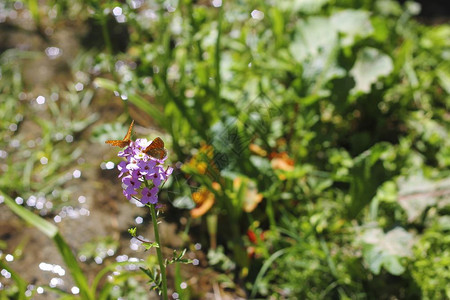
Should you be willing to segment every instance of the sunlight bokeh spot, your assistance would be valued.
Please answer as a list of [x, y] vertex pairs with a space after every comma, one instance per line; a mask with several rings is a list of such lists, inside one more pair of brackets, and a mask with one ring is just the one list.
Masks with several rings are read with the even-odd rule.
[[26, 205], [32, 207], [36, 205], [36, 197], [32, 195], [32, 196], [29, 197], [26, 202]]
[[78, 197], [78, 202], [81, 203], [81, 204], [86, 202], [86, 197], [82, 195]]
[[130, 249], [136, 251], [139, 249], [139, 245], [135, 243], [131, 243], [130, 245]]
[[76, 295], [79, 294], [80, 290], [77, 286], [73, 286], [71, 289], [72, 294]]
[[18, 205], [22, 205], [24, 201], [23, 198], [19, 197], [17, 197], [16, 196], [15, 201]]
[[20, 141], [16, 139], [13, 139], [12, 141], [11, 139], [10, 146], [14, 148], [18, 148], [20, 145]]
[[56, 277], [55, 277], [50, 280], [49, 285], [50, 287], [55, 288], [55, 287], [64, 285], [64, 283], [63, 279]]
[[46, 55], [51, 59], [55, 59], [62, 55], [62, 50], [60, 48], [56, 47], [47, 47], [45, 50]]
[[118, 16], [122, 14], [122, 8], [120, 7], [114, 7], [112, 12], [114, 12], [112, 13], [116, 16]]
[[126, 255], [120, 255], [116, 257], [116, 261], [119, 262], [123, 262], [128, 260], [128, 256]]
[[23, 3], [20, 1], [15, 1], [14, 3], [14, 7], [16, 10], [20, 10], [23, 9]]
[[100, 264], [102, 264], [103, 260], [101, 257], [97, 256], [94, 258], [95, 263]]
[[264, 17], [264, 13], [261, 11], [257, 10], [253, 10], [251, 13], [251, 17], [254, 19], [258, 20], [262, 20]]
[[106, 169], [111, 170], [112, 168], [113, 170], [115, 166], [114, 162], [110, 161], [108, 161], [105, 165]]
[[8, 279], [9, 278], [11, 278], [11, 273], [5, 269], [2, 269], [0, 272], [0, 274], [4, 277]]
[[221, 7], [222, 5], [222, 0], [212, 0], [211, 2], [214, 7]]
[[75, 90], [79, 92], [83, 90], [84, 89], [84, 85], [81, 83], [79, 82], [75, 84]]
[[55, 135], [55, 139], [58, 141], [63, 139], [64, 137], [63, 133], [59, 132], [58, 131]]
[[37, 201], [36, 206], [37, 209], [40, 210], [44, 208], [44, 202], [42, 201]]
[[45, 103], [46, 100], [44, 96], [38, 96], [36, 99], [37, 104], [41, 105]]
[[77, 169], [78, 170], [74, 170], [73, 173], [73, 177], [76, 178], [80, 178], [81, 176], [81, 171]]

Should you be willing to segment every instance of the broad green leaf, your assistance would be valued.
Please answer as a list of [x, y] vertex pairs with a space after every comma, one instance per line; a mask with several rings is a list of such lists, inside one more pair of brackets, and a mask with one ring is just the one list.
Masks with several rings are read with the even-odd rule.
[[353, 77], [355, 81], [355, 87], [351, 91], [352, 94], [363, 93], [369, 93], [371, 90], [371, 85], [377, 82], [379, 78], [389, 75], [393, 69], [393, 64], [392, 60], [389, 55], [384, 54], [376, 48], [367, 47], [362, 49], [361, 49], [357, 56], [356, 62], [350, 72]]
[[450, 94], [450, 70], [441, 66], [436, 70], [436, 74], [442, 87], [447, 93], [448, 94]]
[[402, 274], [405, 270], [404, 266], [400, 263], [400, 259], [412, 257], [412, 249], [414, 242], [412, 235], [402, 228], [397, 227], [385, 234], [380, 228], [372, 228], [365, 230], [360, 239], [363, 245], [363, 256], [371, 271], [375, 274], [379, 274], [382, 266], [391, 274], [398, 275]]
[[348, 9], [336, 13], [331, 16], [331, 25], [341, 33], [344, 35], [341, 38], [341, 44], [344, 46], [349, 46], [353, 45], [357, 37], [363, 38], [368, 36], [372, 34], [374, 30], [370, 21], [369, 12], [364, 11], [360, 10], [354, 10]]
[[399, 204], [405, 211], [408, 217], [408, 222], [413, 222], [420, 218], [420, 217], [426, 209], [439, 203], [443, 203], [450, 200], [450, 193], [446, 192], [450, 186], [450, 179], [445, 179], [438, 181], [433, 181], [426, 178], [421, 173], [407, 177], [401, 177], [397, 182], [399, 190], [397, 200]]
[[383, 265], [389, 273], [390, 273], [397, 276], [402, 274], [405, 270], [405, 269], [401, 264], [398, 257], [392, 256], [386, 256], [383, 261]]
[[388, 16], [389, 15], [399, 16], [403, 13], [403, 9], [400, 4], [396, 1], [390, 0], [379, 0], [374, 2], [375, 6], [375, 7], [378, 12], [382, 15]]
[[287, 0], [289, 1], [283, 0], [276, 4], [279, 5], [280, 9], [284, 11], [290, 11], [301, 12], [309, 14], [311, 14], [319, 12], [322, 7], [327, 3], [330, 1], [328, 0]]
[[295, 60], [302, 63], [307, 57], [316, 57], [323, 53], [329, 53], [332, 48], [337, 44], [337, 32], [332, 26], [329, 18], [321, 17], [312, 17], [305, 20], [298, 21], [298, 25], [299, 31], [294, 40], [290, 46], [290, 50]]

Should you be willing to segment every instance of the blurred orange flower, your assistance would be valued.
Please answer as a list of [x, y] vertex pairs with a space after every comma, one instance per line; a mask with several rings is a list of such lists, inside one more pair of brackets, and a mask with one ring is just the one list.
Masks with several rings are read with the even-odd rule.
[[198, 151], [190, 160], [186, 165], [186, 166], [195, 170], [201, 175], [208, 175], [212, 179], [218, 179], [220, 172], [216, 165], [214, 161], [214, 154], [213, 147], [210, 145], [203, 144]]
[[[200, 189], [192, 194], [192, 198], [196, 204], [196, 208], [192, 209], [190, 213], [193, 218], [197, 218], [203, 215], [211, 209], [215, 201], [215, 197], [213, 193], [206, 188], [205, 187], [201, 187]], [[217, 182], [213, 182], [212, 186], [215, 190], [219, 190], [220, 186]]]
[[243, 199], [240, 200], [243, 201], [243, 208], [245, 212], [252, 212], [263, 199], [263, 195], [258, 192], [257, 186], [255, 182], [245, 177], [236, 177], [233, 182], [233, 187], [236, 192], [238, 192], [242, 189], [244, 189], [244, 193], [242, 195]]
[[271, 156], [271, 165], [274, 170], [278, 170], [277, 169], [285, 171], [293, 171], [294, 169], [294, 160], [290, 158], [286, 152], [283, 152], [279, 153], [271, 153], [270, 158]]
[[267, 155], [267, 151], [260, 147], [259, 145], [255, 144], [250, 144], [249, 147], [250, 151], [253, 153], [258, 155], [262, 157], [266, 157]]

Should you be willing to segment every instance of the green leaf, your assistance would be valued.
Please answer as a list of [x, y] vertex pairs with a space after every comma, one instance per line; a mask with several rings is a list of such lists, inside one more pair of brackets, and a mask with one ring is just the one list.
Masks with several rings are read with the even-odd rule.
[[118, 91], [119, 88], [117, 83], [114, 82], [114, 81], [103, 78], [97, 78], [94, 80], [94, 84], [99, 87], [103, 88], [110, 91]]
[[293, 12], [291, 11], [300, 12], [311, 14], [319, 12], [324, 5], [330, 1], [328, 0], [304, 0], [300, 1], [296, 0], [292, 0], [288, 1], [284, 0], [276, 4], [279, 5], [279, 6], [281, 10], [286, 11]]
[[295, 60], [302, 63], [306, 58], [310, 57], [323, 56], [322, 53], [329, 53], [332, 48], [337, 44], [337, 31], [330, 25], [330, 19], [322, 17], [313, 17], [300, 21], [298, 25], [299, 31], [295, 38], [294, 42], [291, 43], [290, 48], [291, 53]]
[[128, 233], [129, 232], [131, 236], [135, 237], [136, 236], [136, 232], [137, 228], [135, 227], [128, 229]]
[[349, 46], [353, 45], [357, 37], [363, 38], [368, 36], [372, 34], [374, 30], [370, 21], [370, 17], [369, 12], [364, 11], [360, 10], [354, 10], [348, 9], [336, 13], [332, 15], [331, 20], [331, 25], [341, 33], [344, 35], [341, 38], [341, 44], [344, 46]]
[[27, 288], [27, 282], [15, 272], [2, 260], [0, 260], [0, 268], [3, 269], [7, 270], [11, 275], [11, 277], [14, 281], [18, 288], [18, 300], [26, 299], [25, 294], [25, 292]]
[[152, 248], [159, 248], [159, 246], [157, 242], [151, 242], [153, 243], [147, 242], [143, 242], [142, 245], [146, 250], [148, 250]]
[[401, 275], [405, 270], [405, 268], [400, 264], [399, 259], [398, 257], [394, 256], [385, 256], [383, 260], [383, 265], [389, 273], [393, 274], [394, 275]]
[[384, 54], [377, 49], [369, 47], [366, 47], [359, 51], [356, 61], [353, 67], [350, 72], [353, 77], [355, 81], [355, 87], [351, 91], [352, 94], [363, 93], [369, 93], [371, 90], [371, 85], [377, 82], [377, 80], [381, 77], [389, 75], [393, 69], [393, 64], [392, 60], [389, 55]]
[[163, 113], [147, 100], [136, 94], [129, 94], [128, 97], [129, 101], [136, 105], [139, 108], [150, 116], [156, 121], [158, 125], [163, 126], [164, 122]]
[[448, 67], [448, 65], [445, 67], [440, 66], [436, 71], [436, 74], [442, 87], [447, 93], [448, 94], [450, 94], [450, 70], [446, 67]]
[[48, 222], [42, 218], [21, 206], [17, 205], [11, 198], [3, 194], [4, 200], [6, 205], [16, 214], [28, 223], [41, 231], [46, 235], [52, 239], [57, 234], [58, 230], [56, 226]]
[[175, 199], [172, 203], [173, 206], [180, 209], [193, 209], [195, 206], [195, 204], [191, 197], [186, 196], [176, 197]]
[[[147, 100], [136, 94], [128, 94], [128, 100], [134, 104], [140, 109], [145, 112], [155, 120], [158, 124], [162, 126], [164, 120], [162, 112], [159, 110], [152, 104]], [[95, 78], [94, 82], [97, 86], [113, 92], [119, 92], [119, 85], [113, 81], [103, 78]]]
[[6, 205], [15, 213], [31, 225], [35, 227], [52, 239], [57, 247], [73, 278], [80, 291], [81, 296], [85, 299], [94, 299], [94, 298], [90, 291], [86, 278], [82, 272], [80, 267], [77, 262], [77, 260], [70, 247], [59, 233], [57, 227], [39, 216], [34, 214], [23, 207], [18, 205], [8, 196], [0, 192]]
[[408, 217], [408, 222], [414, 222], [418, 220], [426, 210], [429, 207], [435, 206], [436, 204], [443, 203], [450, 200], [450, 194], [444, 192], [450, 185], [450, 179], [444, 179], [435, 181], [427, 178], [421, 173], [416, 174], [411, 174], [407, 177], [400, 177], [397, 182], [399, 189], [397, 200], [399, 204], [405, 211]]
[[400, 263], [400, 259], [412, 257], [413, 237], [412, 235], [402, 228], [397, 227], [385, 234], [380, 228], [371, 228], [366, 230], [360, 238], [363, 245], [363, 256], [371, 271], [375, 274], [379, 274], [382, 266], [390, 273], [394, 275], [400, 275], [405, 271], [405, 267]]

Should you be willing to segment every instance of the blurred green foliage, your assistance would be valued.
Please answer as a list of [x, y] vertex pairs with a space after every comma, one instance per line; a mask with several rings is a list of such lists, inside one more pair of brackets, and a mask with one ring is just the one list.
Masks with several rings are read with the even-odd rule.
[[[56, 212], [62, 205], [68, 205], [73, 189], [69, 188], [67, 183], [74, 179], [72, 173], [77, 165], [72, 162], [78, 161], [78, 165], [82, 165], [80, 158], [82, 151], [79, 147], [75, 148], [71, 145], [77, 135], [98, 119], [98, 113], [89, 113], [89, 108], [93, 95], [92, 89], [79, 92], [72, 86], [65, 91], [56, 86], [50, 87], [46, 94], [31, 98], [31, 93], [27, 93], [29, 87], [24, 86], [22, 75], [23, 70], [28, 62], [39, 57], [39, 53], [33, 52], [18, 51], [11, 49], [0, 54], [1, 79], [0, 88], [0, 105], [1, 123], [0, 140], [1, 158], [0, 165], [2, 173], [0, 180], [0, 190], [15, 198], [19, 197], [23, 202], [30, 198], [35, 200], [33, 205], [43, 215]], [[40, 207], [35, 204], [42, 199], [42, 203], [52, 204]]]
[[[166, 186], [179, 197], [167, 199], [183, 208], [197, 206], [191, 212], [209, 203], [207, 209], [198, 211], [204, 220], [194, 219], [190, 228], [198, 231], [191, 237], [208, 245], [211, 265], [242, 286], [250, 297], [285, 299], [389, 299], [441, 299], [450, 297], [448, 282], [450, 267], [448, 247], [450, 185], [444, 179], [449, 176], [450, 156], [449, 120], [450, 92], [450, 28], [449, 24], [426, 26], [413, 19], [421, 9], [417, 3], [407, 2], [403, 5], [391, 0], [294, 1], [190, 1], [136, 1], [57, 1], [47, 3], [56, 12], [49, 22], [57, 22], [66, 18], [85, 23], [93, 33], [101, 33], [84, 59], [83, 70], [95, 86], [114, 92], [114, 101], [123, 103], [123, 113], [130, 118], [130, 106], [151, 117], [155, 125], [164, 131], [172, 161], [186, 162]], [[112, 129], [106, 125], [96, 130], [97, 137]], [[37, 13], [32, 13], [38, 27], [45, 21]], [[11, 67], [11, 83], [21, 84]], [[2, 63], [2, 73], [6, 74], [8, 64]]]

